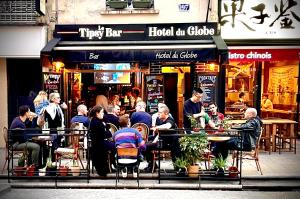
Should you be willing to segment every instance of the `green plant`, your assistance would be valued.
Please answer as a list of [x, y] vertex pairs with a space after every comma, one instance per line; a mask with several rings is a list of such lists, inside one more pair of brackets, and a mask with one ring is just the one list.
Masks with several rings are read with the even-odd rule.
[[174, 166], [180, 168], [185, 168], [186, 169], [188, 165], [188, 161], [184, 158], [186, 157], [181, 156], [183, 157], [176, 158], [176, 161], [174, 162]]
[[25, 151], [21, 154], [23, 155], [19, 157], [18, 162], [18, 166], [22, 167], [27, 166], [27, 162], [28, 154], [27, 150], [23, 150]]
[[232, 125], [229, 121], [230, 120], [233, 118], [229, 116], [225, 117], [221, 122], [222, 128], [225, 129], [230, 129]]
[[183, 158], [186, 160], [187, 164], [187, 166], [194, 165], [196, 164], [197, 160], [201, 160], [203, 156], [204, 152], [208, 147], [208, 142], [207, 137], [205, 133], [201, 133], [197, 134], [189, 136], [185, 136], [179, 139], [180, 146], [182, 153]]
[[188, 118], [189, 119], [191, 124], [191, 128], [201, 128], [201, 125], [199, 121], [198, 123], [198, 120], [191, 115], [189, 115]]
[[225, 170], [225, 169], [227, 166], [227, 161], [225, 158], [224, 160], [222, 156], [220, 157], [218, 157], [214, 159], [213, 164], [213, 168], [216, 169], [221, 169]]

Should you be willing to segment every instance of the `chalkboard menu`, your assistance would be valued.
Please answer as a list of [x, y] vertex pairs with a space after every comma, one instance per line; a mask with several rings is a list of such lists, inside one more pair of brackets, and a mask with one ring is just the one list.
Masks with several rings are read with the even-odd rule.
[[158, 107], [158, 103], [164, 103], [164, 96], [163, 79], [163, 75], [147, 75], [145, 76], [146, 80], [146, 97], [147, 109], [150, 114], [157, 112]]
[[61, 88], [61, 74], [59, 73], [43, 73], [43, 87], [45, 91], [49, 94], [53, 92], [60, 92]]
[[211, 75], [203, 74], [203, 75], [198, 74], [197, 81], [198, 79], [198, 87], [200, 87], [203, 91], [203, 95], [202, 102], [205, 103], [215, 102], [216, 98], [216, 94], [217, 80], [217, 75]]

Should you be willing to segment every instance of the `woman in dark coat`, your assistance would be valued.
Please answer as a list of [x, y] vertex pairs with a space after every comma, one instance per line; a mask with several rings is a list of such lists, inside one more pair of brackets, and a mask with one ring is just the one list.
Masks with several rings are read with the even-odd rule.
[[91, 154], [93, 166], [94, 166], [99, 176], [105, 176], [109, 172], [108, 161], [108, 151], [111, 151], [112, 156], [113, 155], [115, 154], [115, 147], [113, 142], [108, 139], [112, 137], [111, 133], [106, 126], [105, 122], [103, 120], [104, 112], [104, 110], [101, 106], [95, 105], [90, 112], [91, 121], [90, 124], [91, 147]]

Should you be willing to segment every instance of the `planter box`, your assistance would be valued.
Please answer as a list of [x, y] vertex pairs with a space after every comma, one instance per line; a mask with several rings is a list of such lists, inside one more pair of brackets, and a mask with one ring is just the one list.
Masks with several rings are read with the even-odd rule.
[[132, 1], [133, 8], [151, 8], [152, 4], [151, 1]]
[[127, 1], [109, 1], [108, 4], [110, 8], [118, 9], [122, 9], [126, 8], [128, 4]]

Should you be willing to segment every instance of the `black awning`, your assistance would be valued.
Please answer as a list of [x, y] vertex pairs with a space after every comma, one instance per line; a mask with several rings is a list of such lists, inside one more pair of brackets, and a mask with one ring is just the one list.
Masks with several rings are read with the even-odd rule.
[[227, 53], [227, 47], [223, 39], [219, 36], [214, 36], [212, 40], [181, 40], [159, 41], [121, 41], [117, 42], [115, 41], [111, 42], [87, 41], [60, 41], [60, 39], [54, 38], [42, 49], [41, 54], [48, 54], [55, 60], [57, 59], [66, 62], [91, 63], [122, 62], [170, 61], [197, 61], [201, 62], [210, 61], [219, 61], [219, 55], [222, 54]]

